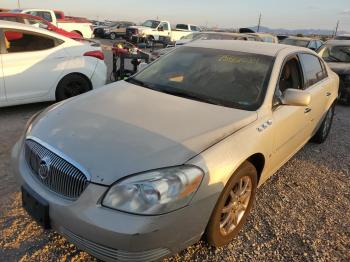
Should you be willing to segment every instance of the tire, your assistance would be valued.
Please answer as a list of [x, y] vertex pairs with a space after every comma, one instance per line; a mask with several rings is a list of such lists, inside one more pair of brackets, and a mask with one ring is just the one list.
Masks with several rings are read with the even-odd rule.
[[[237, 169], [228, 182], [220, 196], [216, 204], [206, 229], [205, 236], [208, 243], [213, 246], [218, 247], [228, 244], [238, 233], [244, 224], [248, 215], [250, 212], [255, 200], [258, 178], [256, 168], [251, 163], [246, 161]], [[247, 192], [238, 197], [238, 201], [234, 201], [233, 194], [236, 198], [240, 191], [240, 182], [243, 181], [243, 190], [246, 185]], [[225, 223], [225, 221], [230, 221], [233, 222], [232, 217], [234, 213], [237, 218], [236, 225], [230, 226], [229, 222]], [[244, 204], [239, 204], [241, 200]], [[230, 210], [229, 213], [225, 211]], [[219, 226], [223, 224], [223, 227]]]
[[110, 39], [113, 40], [117, 39], [116, 38], [116, 34], [115, 33], [111, 33], [110, 35]]
[[84, 93], [90, 91], [92, 88], [91, 84], [89, 80], [83, 76], [78, 74], [72, 74], [65, 76], [59, 83], [56, 90], [56, 99], [57, 101], [61, 101]]
[[321, 144], [321, 143], [325, 142], [330, 132], [334, 116], [335, 107], [334, 103], [329, 109], [321, 125], [314, 136], [311, 141], [315, 143]]
[[154, 38], [152, 36], [148, 36], [146, 39], [145, 43], [147, 48], [151, 48], [152, 47], [154, 43], [153, 44]]

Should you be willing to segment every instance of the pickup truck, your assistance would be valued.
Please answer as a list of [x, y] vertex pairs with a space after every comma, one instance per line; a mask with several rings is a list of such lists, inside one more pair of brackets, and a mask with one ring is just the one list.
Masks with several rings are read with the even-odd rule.
[[193, 32], [191, 31], [172, 29], [171, 24], [167, 21], [148, 20], [139, 26], [132, 26], [126, 29], [126, 35], [127, 39], [133, 42], [145, 42], [147, 46], [150, 46], [154, 41], [163, 43], [165, 45], [171, 42], [174, 42]]
[[89, 39], [93, 37], [93, 33], [92, 24], [88, 20], [84, 18], [66, 17], [62, 11], [58, 11], [43, 9], [16, 9], [11, 11], [13, 13], [22, 13], [40, 17], [56, 26], [69, 32], [74, 32], [79, 34], [83, 37]]

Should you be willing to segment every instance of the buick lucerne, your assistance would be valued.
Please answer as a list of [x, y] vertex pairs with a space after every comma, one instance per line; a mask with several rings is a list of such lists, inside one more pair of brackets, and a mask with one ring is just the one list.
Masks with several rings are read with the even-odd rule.
[[13, 148], [14, 171], [21, 181], [23, 207], [46, 228], [53, 228], [80, 248], [103, 260], [151, 261], [174, 254], [204, 237], [210, 244], [217, 247], [229, 243], [242, 227], [252, 207], [258, 187], [264, 182], [310, 140], [321, 143], [326, 139], [330, 131], [334, 113], [334, 105], [338, 94], [339, 78], [315, 52], [306, 48], [257, 42], [213, 40], [194, 42], [176, 49], [157, 60], [130, 78], [54, 105], [32, 117], [22, 137]]

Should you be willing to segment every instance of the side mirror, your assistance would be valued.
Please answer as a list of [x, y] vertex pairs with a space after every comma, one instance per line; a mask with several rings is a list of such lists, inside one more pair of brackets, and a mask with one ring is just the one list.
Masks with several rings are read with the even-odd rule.
[[158, 31], [164, 31], [164, 30], [162, 26], [159, 26], [158, 29]]
[[286, 89], [282, 97], [282, 103], [283, 105], [302, 106], [307, 106], [309, 105], [311, 101], [311, 97], [310, 93], [304, 90], [292, 89]]

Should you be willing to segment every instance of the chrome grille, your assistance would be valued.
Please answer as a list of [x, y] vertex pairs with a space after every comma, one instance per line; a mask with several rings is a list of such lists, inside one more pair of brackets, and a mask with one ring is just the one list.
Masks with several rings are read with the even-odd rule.
[[77, 199], [85, 189], [89, 183], [86, 176], [76, 167], [64, 159], [60, 157], [37, 142], [30, 139], [25, 140], [25, 158], [35, 177], [44, 185], [49, 189], [54, 192], [67, 198], [73, 199]]

